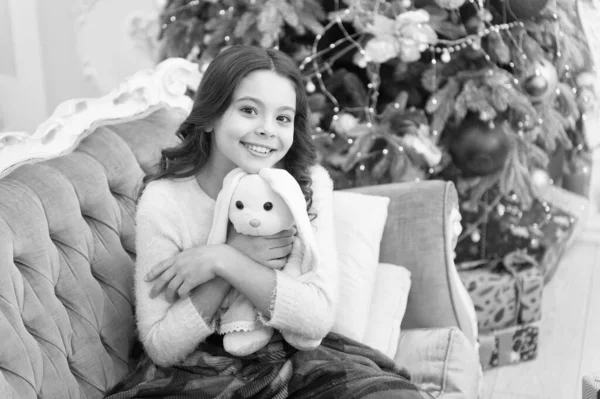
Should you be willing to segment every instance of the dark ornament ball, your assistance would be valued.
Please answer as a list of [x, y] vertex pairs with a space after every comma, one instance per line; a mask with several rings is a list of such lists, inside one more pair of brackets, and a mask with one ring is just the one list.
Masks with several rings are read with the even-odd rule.
[[541, 76], [534, 76], [527, 79], [524, 84], [523, 87], [528, 94], [533, 98], [538, 98], [544, 96], [544, 94], [548, 92], [549, 83], [548, 80]]
[[453, 133], [449, 140], [449, 151], [452, 157], [452, 161], [465, 177], [484, 176], [500, 171], [504, 166], [512, 147], [509, 132], [508, 124], [506, 120], [499, 119], [492, 123], [481, 121], [475, 114], [470, 114]]
[[557, 71], [553, 64], [548, 59], [541, 59], [533, 63], [534, 69], [535, 70], [534, 74], [525, 80], [523, 84], [523, 88], [527, 93], [533, 102], [539, 102], [544, 101], [553, 96], [558, 86], [559, 80]]

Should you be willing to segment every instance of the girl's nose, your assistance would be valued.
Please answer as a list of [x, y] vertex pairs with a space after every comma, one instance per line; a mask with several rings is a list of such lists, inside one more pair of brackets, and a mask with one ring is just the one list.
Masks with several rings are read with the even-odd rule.
[[261, 136], [266, 137], [274, 137], [274, 134], [270, 133], [265, 129], [263, 128], [259, 129], [258, 129], [256, 133]]

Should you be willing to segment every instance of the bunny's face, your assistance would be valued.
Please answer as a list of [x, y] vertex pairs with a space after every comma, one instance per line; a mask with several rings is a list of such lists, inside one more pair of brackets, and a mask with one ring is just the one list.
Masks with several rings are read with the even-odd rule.
[[258, 174], [253, 174], [242, 177], [233, 194], [229, 207], [229, 218], [238, 233], [255, 236], [263, 236], [272, 235], [289, 228], [293, 226], [294, 222], [293, 215], [281, 196], [272, 190], [270, 186]]

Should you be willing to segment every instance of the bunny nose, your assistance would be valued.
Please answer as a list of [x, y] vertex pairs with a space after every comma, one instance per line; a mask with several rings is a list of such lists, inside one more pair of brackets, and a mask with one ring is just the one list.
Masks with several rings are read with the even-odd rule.
[[259, 227], [261, 223], [260, 222], [260, 221], [256, 219], [253, 219], [249, 221], [249, 223], [251, 226], [251, 227], [255, 228]]

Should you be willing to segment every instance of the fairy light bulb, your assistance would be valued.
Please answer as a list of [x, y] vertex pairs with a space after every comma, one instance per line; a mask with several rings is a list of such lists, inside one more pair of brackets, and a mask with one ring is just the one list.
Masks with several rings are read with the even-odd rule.
[[441, 59], [444, 63], [446, 63], [450, 62], [451, 58], [449, 51], [446, 49], [442, 52]]

